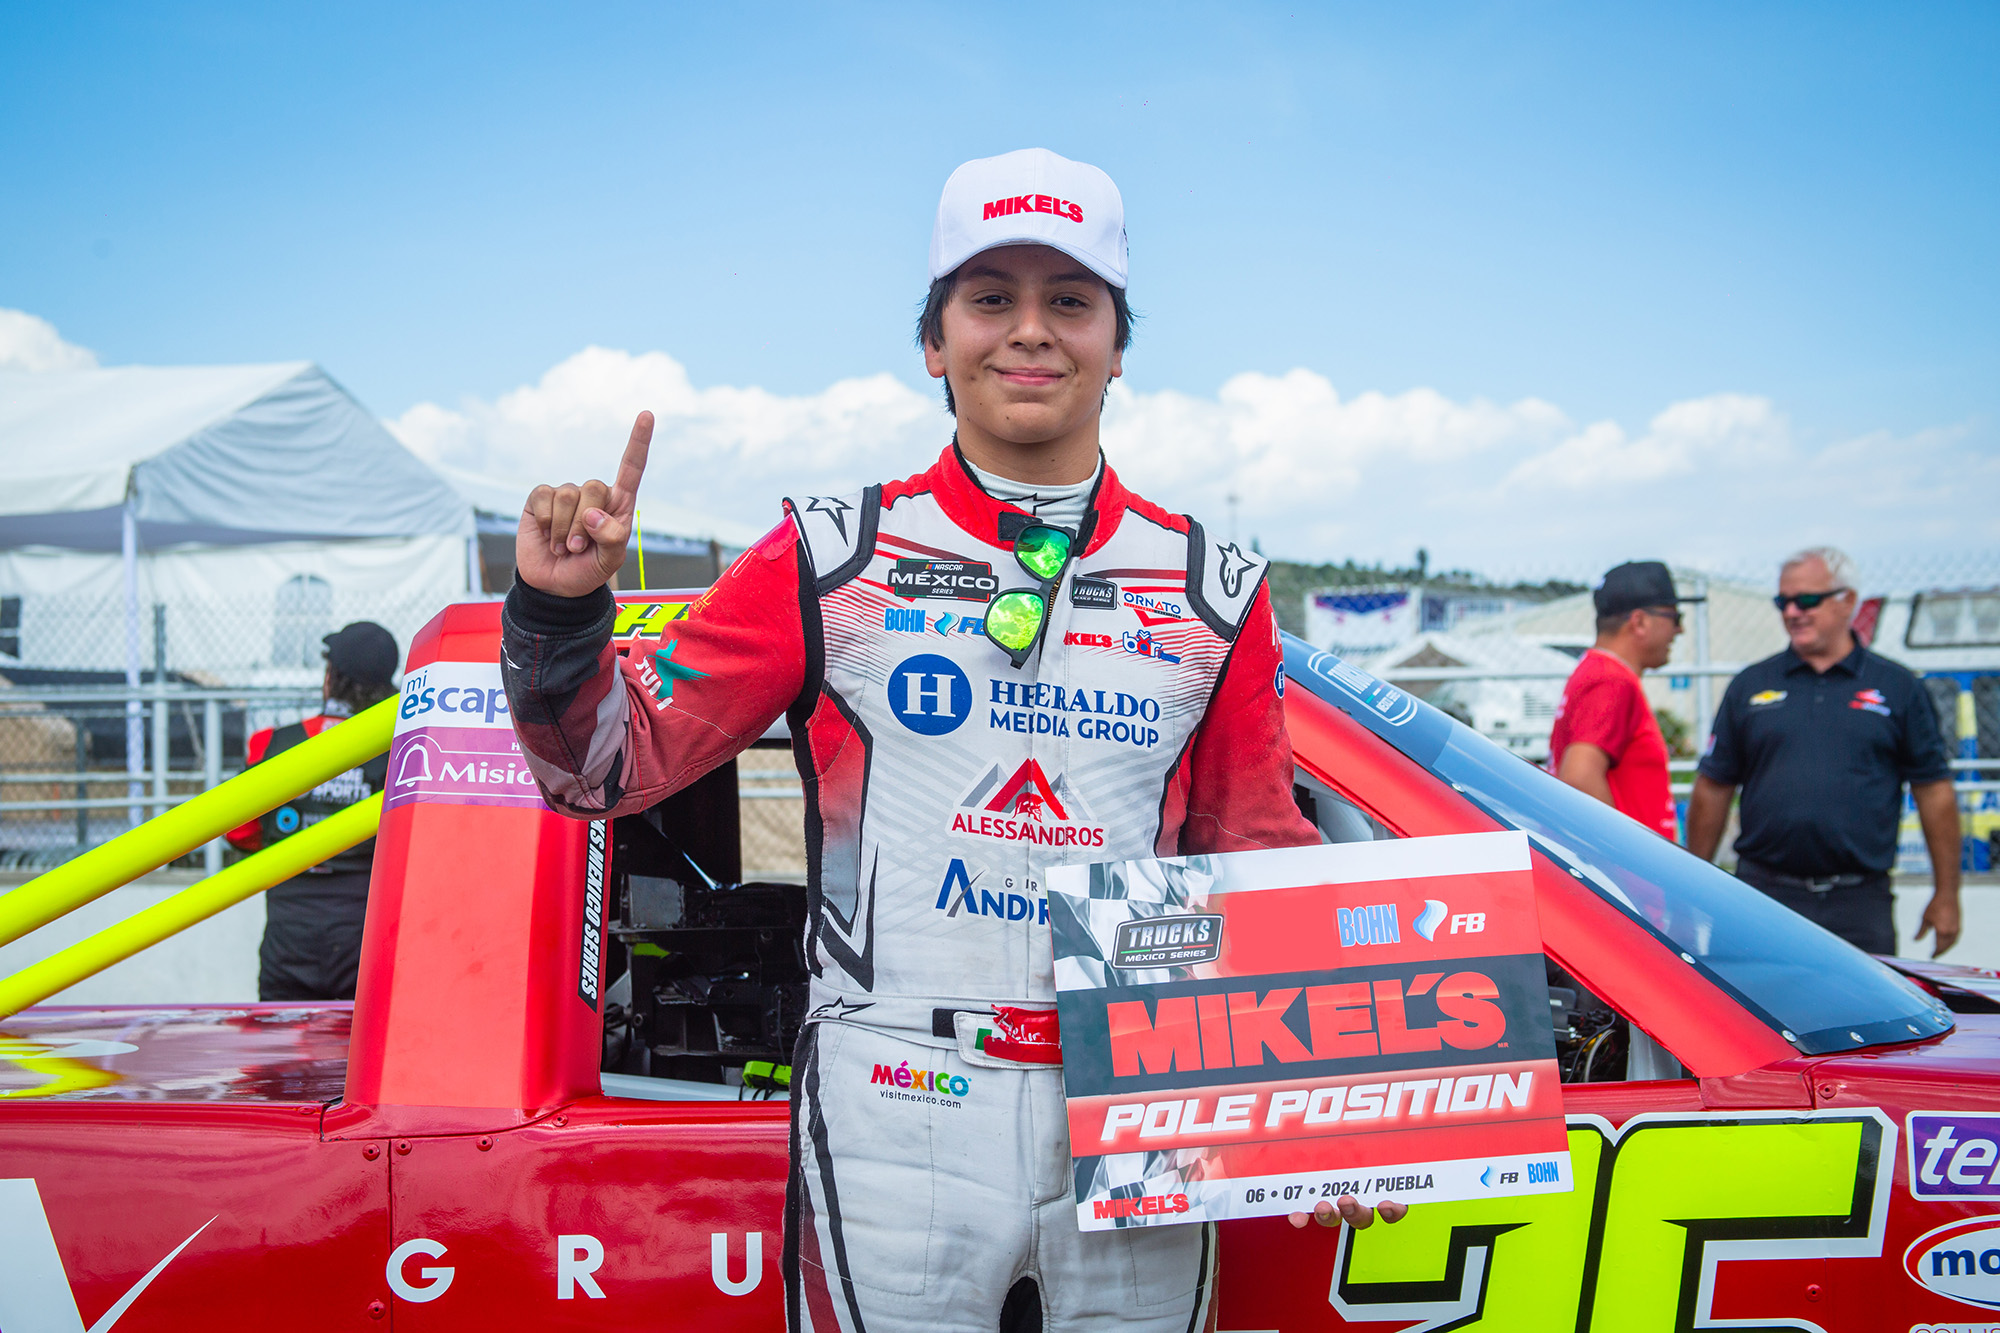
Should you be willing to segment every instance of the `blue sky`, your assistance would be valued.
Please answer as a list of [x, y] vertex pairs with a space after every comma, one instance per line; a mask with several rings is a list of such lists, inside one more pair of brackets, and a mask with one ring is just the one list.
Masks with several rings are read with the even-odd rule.
[[[1940, 441], [1955, 476], [2000, 452], [2000, 9], [1990, 6], [1695, 5], [1095, 6], [1085, 10], [875, 6], [47, 6], [9, 7], [0, 51], [0, 305], [38, 315], [108, 364], [316, 359], [386, 419], [427, 403], [474, 421], [434, 455], [477, 467], [504, 397], [589, 347], [665, 353], [697, 389], [740, 385], [789, 402], [883, 374], [928, 394], [909, 333], [938, 186], [960, 160], [1038, 143], [1110, 170], [1126, 198], [1140, 339], [1127, 362], [1132, 431], [1187, 398], [1209, 408], [1306, 370], [1351, 405], [1371, 390], [1407, 407], [1420, 389], [1456, 406], [1552, 404], [1564, 425], [1514, 413], [1492, 475], [1507, 476], [1605, 422], [1623, 432], [1600, 504], [1644, 503], [1618, 488], [1678, 476], [1692, 501], [1714, 480], [1696, 449], [1650, 465], [1636, 453], [1675, 404], [1756, 399], [1783, 435], [1750, 485], [1783, 506], [1789, 473], [1839, 464], [1841, 446]], [[1383, 554], [1452, 540], [1449, 509], [1402, 531], [1282, 517], [1265, 520], [1299, 554]], [[1924, 530], [1919, 495], [1894, 538], [2000, 545], [2000, 528], [1971, 510]], [[1357, 465], [1355, 487], [1379, 485], [1394, 448]], [[1575, 543], [1578, 560], [1609, 550], [1610, 530]], [[691, 496], [733, 515], [747, 498]], [[506, 467], [536, 469], [517, 441]], [[1170, 469], [1162, 487], [1206, 485]]]

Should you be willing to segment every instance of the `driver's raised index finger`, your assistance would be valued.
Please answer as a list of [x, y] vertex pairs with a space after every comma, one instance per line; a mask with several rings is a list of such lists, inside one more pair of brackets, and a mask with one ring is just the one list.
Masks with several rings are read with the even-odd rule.
[[609, 500], [611, 511], [621, 516], [635, 505], [637, 492], [645, 470], [654, 423], [653, 414], [643, 410], [636, 418], [629, 440], [621, 459]]

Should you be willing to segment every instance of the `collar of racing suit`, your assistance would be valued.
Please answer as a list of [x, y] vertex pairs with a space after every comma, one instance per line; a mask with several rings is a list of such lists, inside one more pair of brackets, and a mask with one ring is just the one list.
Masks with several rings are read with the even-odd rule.
[[[930, 469], [912, 480], [883, 487], [883, 504], [892, 504], [899, 495], [929, 490], [951, 520], [970, 535], [994, 548], [1012, 550], [1013, 532], [1003, 539], [1000, 524], [1002, 514], [1021, 515], [1028, 512], [991, 496], [980, 487], [953, 439]], [[1132, 496], [1100, 454], [1099, 481], [1078, 534], [1085, 558], [1104, 546], [1116, 532]]]

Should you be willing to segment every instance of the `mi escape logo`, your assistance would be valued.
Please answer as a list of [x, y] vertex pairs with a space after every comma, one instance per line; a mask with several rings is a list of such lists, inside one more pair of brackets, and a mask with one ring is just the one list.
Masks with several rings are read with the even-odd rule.
[[94, 1324], [85, 1329], [34, 1179], [0, 1179], [0, 1329], [25, 1333], [108, 1333], [163, 1271], [216, 1220], [213, 1216], [168, 1253], [116, 1301]]

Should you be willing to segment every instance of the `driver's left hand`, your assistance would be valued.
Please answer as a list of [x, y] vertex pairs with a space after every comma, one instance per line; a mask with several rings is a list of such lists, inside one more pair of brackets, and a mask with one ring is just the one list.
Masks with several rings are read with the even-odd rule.
[[1297, 1212], [1288, 1215], [1288, 1220], [1294, 1228], [1304, 1228], [1310, 1219], [1325, 1227], [1338, 1227], [1344, 1223], [1359, 1231], [1372, 1225], [1378, 1214], [1384, 1223], [1395, 1224], [1407, 1214], [1408, 1206], [1389, 1200], [1383, 1200], [1374, 1210], [1365, 1206], [1352, 1196], [1342, 1195], [1336, 1203], [1321, 1201], [1311, 1213]]

